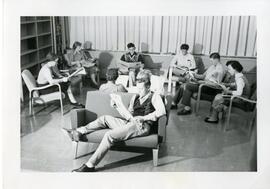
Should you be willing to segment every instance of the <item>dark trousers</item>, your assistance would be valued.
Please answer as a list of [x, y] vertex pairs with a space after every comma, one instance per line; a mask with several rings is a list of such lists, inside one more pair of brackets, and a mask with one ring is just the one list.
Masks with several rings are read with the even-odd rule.
[[181, 85], [176, 91], [174, 97], [173, 98], [173, 102], [177, 105], [180, 101], [183, 95], [184, 89], [184, 85]]
[[[191, 102], [191, 98], [193, 94], [194, 93], [198, 92], [199, 86], [199, 84], [191, 83], [187, 83], [185, 88], [182, 93], [182, 101], [181, 103], [186, 106], [190, 106]], [[208, 87], [203, 87], [202, 89], [202, 93], [206, 93], [208, 95], [212, 95], [214, 96], [220, 92], [220, 90], [215, 89]], [[181, 96], [181, 92], [179, 92], [180, 94]]]

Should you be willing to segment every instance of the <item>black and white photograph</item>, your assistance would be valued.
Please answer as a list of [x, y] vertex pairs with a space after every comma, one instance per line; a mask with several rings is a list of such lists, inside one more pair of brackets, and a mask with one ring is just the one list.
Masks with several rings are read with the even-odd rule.
[[211, 0], [184, 2], [169, 1], [161, 2], [124, 1], [118, 2], [96, 1], [52, 1], [36, 3], [31, 0], [15, 1], [3, 3], [4, 16], [2, 40], [3, 63], [1, 99], [3, 103], [1, 119], [3, 126], [3, 177], [6, 188], [57, 188], [61, 187], [74, 188], [150, 188], [244, 188], [265, 189], [269, 187], [270, 166], [269, 130], [269, 86], [268, 43], [270, 39], [269, 13], [270, 3], [260, 0], [256, 3], [251, 1], [221, 1], [215, 2]]
[[57, 172], [62, 171], [85, 172], [102, 171], [130, 172], [158, 171], [257, 171], [256, 136], [256, 102], [257, 32], [255, 16], [136, 16], [50, 17], [21, 17], [21, 71], [22, 78], [21, 123], [21, 171], [34, 171]]

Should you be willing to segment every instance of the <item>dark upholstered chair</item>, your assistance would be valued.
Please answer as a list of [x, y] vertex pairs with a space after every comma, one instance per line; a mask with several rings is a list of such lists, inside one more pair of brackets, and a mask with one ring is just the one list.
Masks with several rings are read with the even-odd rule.
[[256, 118], [257, 108], [257, 90], [256, 83], [253, 83], [251, 86], [251, 91], [250, 96], [246, 98], [241, 96], [229, 96], [230, 100], [228, 111], [229, 112], [223, 112], [224, 116], [223, 114], [224, 119], [226, 116], [226, 122], [224, 126], [224, 131], [225, 131], [229, 128], [231, 115], [233, 111], [233, 109], [237, 109], [241, 110], [247, 114], [248, 120], [248, 136], [250, 137], [252, 129], [252, 127]]
[[[87, 93], [86, 104], [85, 109], [77, 109], [71, 111], [71, 127], [74, 129], [85, 125], [90, 122], [95, 120], [100, 116], [104, 115], [121, 116], [115, 109], [110, 106], [110, 98], [109, 94], [98, 91], [90, 91]], [[158, 153], [161, 142], [162, 144], [166, 139], [166, 126], [168, 122], [169, 113], [172, 99], [171, 96], [166, 96], [164, 99], [166, 107], [167, 114], [159, 118], [158, 122], [158, 126], [156, 130], [151, 133], [147, 136], [139, 137], [130, 139], [126, 141], [120, 142], [115, 144], [115, 146], [140, 147], [152, 149], [153, 155], [153, 162], [156, 167], [158, 163]], [[85, 139], [90, 143], [100, 143], [104, 135], [109, 129], [100, 129], [102, 130], [95, 131], [87, 135]], [[127, 108], [131, 98], [135, 94], [127, 93], [118, 93], [122, 98], [124, 104]], [[77, 158], [77, 153], [79, 142], [74, 142], [75, 158]]]

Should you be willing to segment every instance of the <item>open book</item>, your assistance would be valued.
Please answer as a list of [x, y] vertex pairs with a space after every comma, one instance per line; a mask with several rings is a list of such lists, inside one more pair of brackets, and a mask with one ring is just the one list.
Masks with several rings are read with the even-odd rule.
[[189, 68], [182, 66], [178, 66], [177, 65], [173, 66], [177, 69], [178, 69], [178, 70], [182, 76], [183, 75], [184, 75], [188, 73], [189, 72]]

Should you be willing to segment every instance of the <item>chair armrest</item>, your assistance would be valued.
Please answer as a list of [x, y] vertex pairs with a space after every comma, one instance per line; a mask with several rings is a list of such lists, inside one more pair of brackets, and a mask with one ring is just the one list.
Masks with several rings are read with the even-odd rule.
[[60, 83], [56, 83], [52, 84], [49, 84], [45, 86], [32, 88], [29, 93], [31, 97], [33, 95], [31, 94], [35, 91], [37, 91], [41, 90], [55, 86], [57, 86], [59, 90], [60, 94], [61, 92], [61, 88], [59, 84]]
[[161, 116], [158, 120], [158, 136], [162, 137], [161, 138], [161, 142], [160, 140], [161, 143], [166, 137], [166, 129], [167, 117], [168, 116], [165, 115]]
[[97, 119], [97, 114], [94, 113], [86, 109], [73, 109], [75, 110], [71, 110], [70, 118], [71, 120], [71, 128], [74, 129], [78, 128], [79, 127], [84, 126], [89, 123]]
[[58, 86], [60, 89], [61, 90], [59, 83], [55, 83], [53, 84], [49, 84], [45, 86], [40, 87], [36, 87], [31, 90], [32, 91], [36, 91], [41, 90], [54, 86]]
[[258, 103], [256, 101], [252, 100], [249, 99], [241, 96], [231, 96], [231, 101], [237, 98], [243, 100], [243, 101], [255, 104]]
[[207, 86], [205, 87], [209, 87], [215, 89], [222, 89], [220, 86], [214, 83], [208, 83], [210, 82], [206, 83], [202, 83], [199, 85], [199, 89], [202, 89], [200, 88]]
[[199, 86], [197, 98], [197, 102], [199, 102], [201, 97], [202, 88], [205, 87], [209, 87], [215, 89], [221, 89], [218, 85], [214, 85], [207, 83], [201, 83]]

